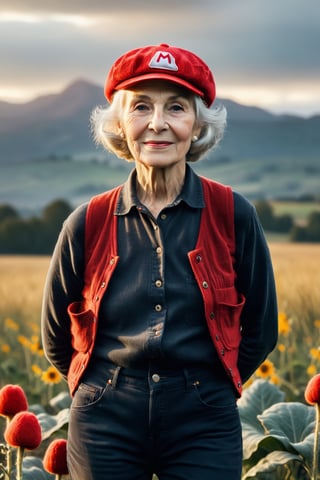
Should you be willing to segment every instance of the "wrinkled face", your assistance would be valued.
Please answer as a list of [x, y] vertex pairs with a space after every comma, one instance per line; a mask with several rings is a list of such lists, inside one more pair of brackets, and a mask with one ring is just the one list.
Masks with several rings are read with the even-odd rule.
[[186, 156], [191, 144], [192, 137], [198, 133], [195, 125], [196, 121], [193, 98], [188, 92], [166, 81], [154, 81], [144, 82], [125, 92], [124, 107], [120, 123], [120, 131], [124, 134], [130, 151], [136, 163], [141, 163], [149, 167], [165, 168], [186, 160]]

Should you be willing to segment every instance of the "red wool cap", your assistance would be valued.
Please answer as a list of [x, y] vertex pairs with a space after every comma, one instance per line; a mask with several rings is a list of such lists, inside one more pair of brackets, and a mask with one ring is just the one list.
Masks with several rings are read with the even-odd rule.
[[157, 46], [148, 46], [131, 50], [123, 55], [115, 61], [110, 70], [106, 80], [104, 92], [107, 99], [110, 102], [115, 91], [127, 88], [143, 81], [153, 79], [161, 79], [166, 80], [183, 87], [202, 97], [208, 108], [213, 102], [216, 95], [216, 90], [213, 75], [207, 64], [199, 57], [195, 54], [187, 50], [165, 44], [161, 44]]

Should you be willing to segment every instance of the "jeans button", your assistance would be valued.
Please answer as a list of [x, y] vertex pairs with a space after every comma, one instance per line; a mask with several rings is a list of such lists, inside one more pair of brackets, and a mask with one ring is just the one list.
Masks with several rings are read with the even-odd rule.
[[153, 382], [158, 383], [160, 380], [160, 376], [157, 374], [153, 374], [151, 378], [152, 378]]

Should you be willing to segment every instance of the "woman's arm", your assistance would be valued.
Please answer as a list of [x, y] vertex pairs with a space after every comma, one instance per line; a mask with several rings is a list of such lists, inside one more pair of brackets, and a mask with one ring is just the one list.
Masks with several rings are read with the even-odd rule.
[[236, 253], [237, 289], [245, 295], [246, 301], [241, 317], [242, 333], [242, 339], [239, 352], [238, 365], [243, 382], [247, 380], [275, 347], [278, 334], [278, 317], [275, 284], [273, 270], [269, 251], [261, 225], [253, 206], [239, 194], [235, 194], [235, 217]]
[[74, 211], [65, 221], [54, 250], [46, 280], [43, 298], [41, 323], [43, 347], [47, 358], [58, 370], [65, 378], [67, 375], [71, 359], [73, 352], [71, 344], [70, 327], [70, 320], [67, 311], [68, 305], [74, 301], [80, 300], [83, 286], [84, 260], [84, 237], [86, 206], [85, 204]]

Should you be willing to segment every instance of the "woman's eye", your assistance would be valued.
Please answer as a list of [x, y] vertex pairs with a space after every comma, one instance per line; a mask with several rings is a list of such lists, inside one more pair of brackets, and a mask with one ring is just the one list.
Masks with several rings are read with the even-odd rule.
[[134, 107], [134, 110], [143, 111], [148, 109], [148, 106], [146, 104], [138, 103], [140, 104], [136, 104]]
[[171, 110], [176, 111], [183, 111], [184, 109], [182, 105], [178, 104], [175, 104], [171, 106]]

